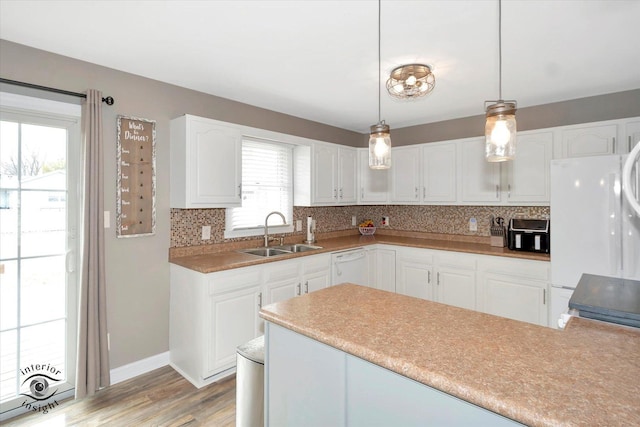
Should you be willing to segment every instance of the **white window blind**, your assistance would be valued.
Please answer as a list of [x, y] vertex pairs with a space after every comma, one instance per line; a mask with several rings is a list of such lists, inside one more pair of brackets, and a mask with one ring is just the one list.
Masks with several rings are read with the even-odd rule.
[[[242, 207], [230, 208], [226, 210], [226, 224], [225, 237], [234, 237], [263, 234], [265, 217], [271, 212], [278, 211], [283, 214], [289, 227], [292, 223], [293, 188], [292, 169], [292, 146], [285, 144], [244, 139], [242, 143]], [[282, 228], [278, 229], [282, 222], [281, 218], [277, 215], [273, 215], [269, 220], [270, 231], [283, 232]]]

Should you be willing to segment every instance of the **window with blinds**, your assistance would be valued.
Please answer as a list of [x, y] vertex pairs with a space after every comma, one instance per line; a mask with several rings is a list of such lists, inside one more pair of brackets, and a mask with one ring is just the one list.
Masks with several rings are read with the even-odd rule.
[[242, 207], [226, 209], [226, 224], [225, 237], [235, 237], [259, 235], [264, 233], [264, 222], [266, 217], [270, 212], [279, 211], [285, 216], [287, 225], [283, 227], [281, 218], [277, 215], [273, 215], [269, 220], [269, 230], [278, 233], [293, 231], [292, 223], [293, 211], [293, 179], [292, 146], [285, 144], [263, 141], [244, 139], [242, 143]]

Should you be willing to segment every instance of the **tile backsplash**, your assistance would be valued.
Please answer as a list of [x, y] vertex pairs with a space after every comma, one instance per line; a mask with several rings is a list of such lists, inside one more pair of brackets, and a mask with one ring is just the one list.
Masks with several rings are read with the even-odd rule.
[[[303, 220], [303, 230], [305, 230], [307, 216], [311, 216], [316, 220], [317, 234], [356, 229], [351, 225], [352, 216], [356, 216], [358, 222], [367, 219], [373, 220], [379, 227], [383, 216], [389, 217], [389, 226], [384, 230], [393, 231], [416, 232], [471, 236], [489, 236], [490, 219], [492, 215], [496, 217], [501, 216], [507, 221], [511, 218], [527, 218], [544, 219], [549, 218], [550, 210], [549, 206], [427, 206], [385, 205], [381, 206], [298, 207], [294, 207], [293, 212], [294, 220]], [[225, 208], [217, 209], [171, 209], [171, 232], [170, 247], [173, 248], [236, 242], [242, 240], [259, 240], [260, 237], [233, 239], [224, 239]], [[211, 240], [201, 240], [202, 226], [211, 226]], [[477, 232], [469, 232], [469, 221], [473, 216], [477, 222]], [[288, 234], [304, 238], [305, 232], [301, 231]]]

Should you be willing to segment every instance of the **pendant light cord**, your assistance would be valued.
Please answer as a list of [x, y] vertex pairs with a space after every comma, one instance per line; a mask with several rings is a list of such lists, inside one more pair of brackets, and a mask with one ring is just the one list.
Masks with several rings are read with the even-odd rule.
[[381, 0], [378, 0], [378, 123], [381, 123]]
[[499, 99], [502, 100], [502, 53], [501, 32], [501, 0], [497, 0], [499, 1], [499, 29], [498, 33], [499, 39]]

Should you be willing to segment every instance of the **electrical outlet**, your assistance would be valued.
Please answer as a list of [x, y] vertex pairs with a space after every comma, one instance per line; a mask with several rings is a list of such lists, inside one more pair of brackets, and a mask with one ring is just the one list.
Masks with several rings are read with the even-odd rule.
[[469, 231], [476, 232], [477, 230], [477, 221], [475, 217], [471, 217], [469, 221]]
[[357, 218], [354, 214], [352, 217], [351, 223], [352, 221], [352, 226], [356, 226], [357, 224]]
[[296, 231], [302, 231], [302, 220], [297, 220], [296, 219], [295, 224]]
[[211, 226], [203, 226], [202, 229], [202, 240], [210, 240], [211, 238]]
[[385, 226], [390, 226], [389, 219], [389, 217], [387, 216], [383, 216], [382, 219], [382, 224], [383, 228]]

